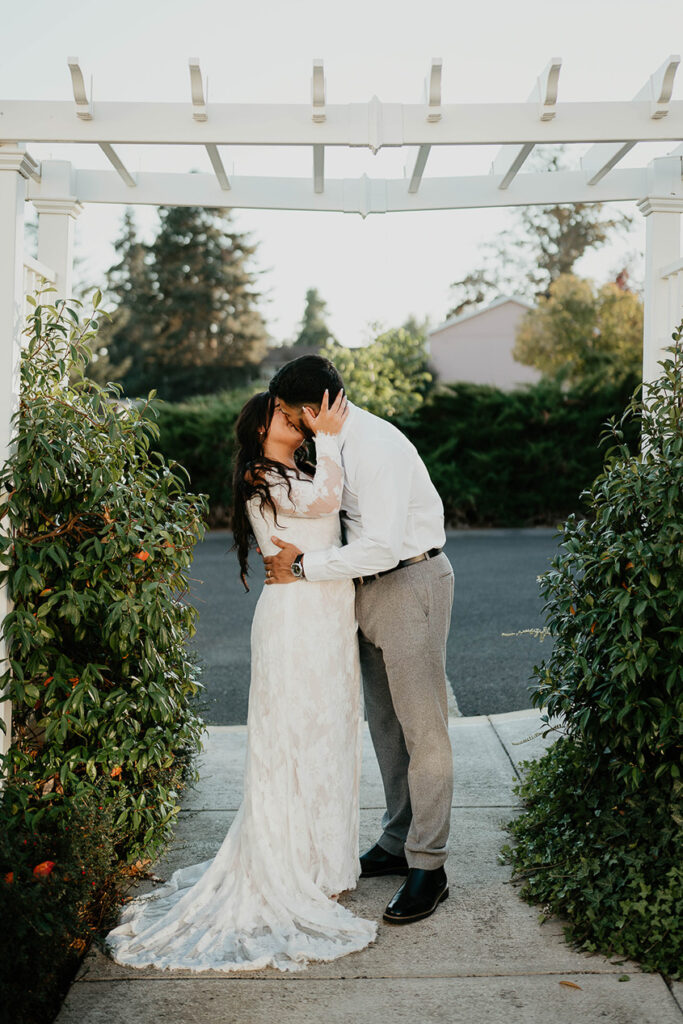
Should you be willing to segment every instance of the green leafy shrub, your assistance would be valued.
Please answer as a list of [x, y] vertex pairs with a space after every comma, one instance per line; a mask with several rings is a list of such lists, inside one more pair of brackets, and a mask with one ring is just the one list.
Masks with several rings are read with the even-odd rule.
[[[528, 879], [526, 893], [571, 917], [573, 933], [588, 947], [617, 952], [640, 959], [644, 966], [679, 977], [683, 960], [683, 778], [683, 368], [680, 345], [683, 325], [674, 334], [673, 358], [662, 360], [663, 374], [647, 388], [646, 402], [633, 396], [618, 424], [613, 418], [604, 436], [617, 440], [606, 454], [604, 469], [584, 496], [592, 517], [580, 520], [573, 514], [563, 526], [560, 550], [541, 580], [547, 623], [555, 642], [548, 660], [535, 668], [536, 688], [530, 696], [534, 705], [544, 708], [543, 722], [561, 718], [565, 734], [531, 770], [522, 790], [529, 810], [510, 826], [520, 845], [505, 853]], [[624, 426], [634, 419], [642, 427], [641, 451], [634, 456], [624, 442]]]
[[347, 394], [351, 401], [377, 415], [388, 418], [397, 417], [410, 418], [422, 407], [432, 385], [432, 375], [429, 371], [423, 331], [400, 327], [381, 332], [371, 344], [351, 349], [330, 339], [320, 353], [330, 359], [338, 369], [344, 381]]
[[[491, 386], [459, 383], [442, 387], [408, 424], [398, 423], [420, 451], [444, 504], [447, 523], [457, 526], [503, 526], [514, 527], [556, 523], [581, 507], [579, 496], [602, 467], [603, 455], [598, 445], [605, 419], [621, 410], [636, 386], [635, 378], [619, 385], [606, 385], [598, 389], [581, 384], [566, 392], [558, 381], [542, 380], [534, 385], [506, 392]], [[638, 432], [631, 424], [625, 428], [627, 441], [633, 445]]]
[[[580, 387], [566, 393], [558, 383], [543, 381], [531, 388], [509, 392], [490, 387], [468, 384], [452, 385], [428, 397], [417, 409], [403, 410], [392, 420], [417, 445], [443, 500], [449, 525], [496, 526], [553, 525], [580, 507], [579, 495], [601, 469], [603, 456], [598, 443], [605, 420], [622, 409], [637, 382], [631, 380], [626, 384], [595, 389]], [[236, 416], [247, 398], [263, 385], [177, 404], [163, 403], [155, 408], [160, 434], [153, 446], [169, 459], [177, 460], [189, 473], [193, 486], [210, 496], [209, 522], [212, 527], [229, 527], [232, 498], [230, 473]], [[374, 384], [365, 365], [358, 395], [352, 401], [384, 414], [381, 363], [377, 361]], [[625, 425], [627, 441], [635, 445], [637, 426]], [[362, 396], [377, 385], [376, 406]], [[334, 356], [343, 374], [345, 366]]]
[[5, 923], [0, 932], [0, 1000], [3, 1007], [13, 1006], [13, 1024], [32, 1024], [53, 1021], [85, 950], [106, 919], [116, 914], [122, 895], [135, 871], [117, 860], [116, 847], [126, 840], [124, 831], [114, 826], [120, 805], [114, 799], [103, 799], [96, 791], [63, 801], [60, 815], [41, 823], [39, 830], [33, 830], [22, 813], [11, 813], [12, 807], [22, 807], [21, 794], [12, 786], [4, 794], [0, 835], [0, 919]]
[[[82, 375], [97, 325], [99, 293], [94, 295], [92, 312], [79, 317], [79, 302], [48, 304], [39, 292], [31, 301], [22, 353], [20, 408], [15, 415], [13, 448], [0, 473], [0, 583], [6, 584], [12, 607], [0, 626], [8, 651], [8, 667], [0, 677], [1, 698], [11, 700], [13, 715], [11, 744], [1, 763], [6, 782], [0, 801], [0, 832], [6, 832], [1, 868], [15, 877], [3, 895], [38, 924], [14, 931], [15, 958], [23, 962], [36, 954], [53, 924], [57, 928], [56, 957], [67, 936], [83, 937], [74, 924], [80, 914], [91, 921], [104, 892], [119, 891], [121, 875], [157, 855], [172, 835], [180, 790], [197, 777], [193, 761], [201, 747], [200, 684], [196, 662], [184, 645], [195, 632], [196, 610], [185, 601], [193, 547], [205, 532], [206, 495], [188, 493], [179, 468], [150, 447], [159, 431], [148, 410], [120, 404], [116, 384], [104, 388]], [[50, 917], [40, 889], [22, 883], [27, 870], [18, 849], [30, 835], [44, 858], [56, 862], [45, 892], [52, 886], [57, 916]], [[94, 849], [89, 855], [64, 843], [76, 807], [91, 808], [96, 799], [97, 813], [86, 827]], [[73, 872], [76, 859], [93, 866], [95, 884], [87, 898]], [[2, 983], [16, 988], [11, 959], [3, 958]], [[66, 966], [56, 963], [57, 976]]]
[[154, 448], [170, 461], [175, 462], [188, 474], [193, 486], [199, 488], [210, 496], [208, 523], [210, 527], [229, 524], [232, 501], [232, 463], [234, 451], [234, 426], [240, 410], [249, 397], [263, 389], [263, 385], [222, 392], [209, 396], [198, 396], [181, 403], [156, 402], [149, 414], [155, 415], [159, 435], [154, 442]]
[[503, 845], [500, 858], [514, 865], [513, 879], [522, 885], [520, 893], [527, 903], [542, 905], [542, 921], [558, 915], [567, 919], [563, 926], [565, 937], [576, 949], [637, 960], [645, 971], [660, 971], [671, 978], [681, 980], [683, 959], [683, 928], [680, 909], [683, 899], [683, 837], [680, 795], [676, 805], [662, 786], [629, 795], [608, 774], [588, 780], [590, 772], [585, 746], [561, 736], [538, 761], [521, 761], [524, 780], [512, 787], [524, 802], [524, 811], [505, 826], [517, 845]]

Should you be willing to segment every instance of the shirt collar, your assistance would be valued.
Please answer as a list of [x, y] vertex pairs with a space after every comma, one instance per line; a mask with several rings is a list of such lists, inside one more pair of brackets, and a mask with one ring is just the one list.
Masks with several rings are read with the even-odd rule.
[[342, 449], [347, 438], [349, 429], [356, 417], [357, 412], [357, 408], [349, 399], [348, 403], [349, 413], [338, 435], [340, 450]]

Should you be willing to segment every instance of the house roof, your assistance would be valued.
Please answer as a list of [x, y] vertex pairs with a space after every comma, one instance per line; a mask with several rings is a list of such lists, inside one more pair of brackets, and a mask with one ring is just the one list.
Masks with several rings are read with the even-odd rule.
[[462, 313], [456, 316], [450, 318], [427, 332], [428, 337], [456, 324], [458, 324], [486, 313], [497, 307], [509, 302], [513, 302], [527, 309], [533, 308], [533, 304], [523, 297], [516, 295], [509, 296], [505, 295], [497, 298], [487, 305], [483, 307], [479, 307], [471, 311]]

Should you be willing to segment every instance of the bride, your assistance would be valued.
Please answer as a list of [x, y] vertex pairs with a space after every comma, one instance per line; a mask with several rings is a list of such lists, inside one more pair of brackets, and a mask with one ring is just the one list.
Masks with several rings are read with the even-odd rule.
[[[125, 904], [118, 925], [105, 936], [109, 954], [117, 962], [127, 966], [232, 971], [272, 967], [294, 972], [313, 960], [329, 961], [363, 948], [376, 939], [377, 923], [354, 915], [335, 900], [340, 891], [355, 888], [360, 872], [358, 849], [362, 717], [353, 581], [343, 579], [320, 582], [300, 580], [284, 586], [264, 586], [255, 608], [251, 637], [251, 679], [247, 724], [247, 749], [243, 801], [215, 857], [177, 870], [164, 885]], [[343, 475], [338, 436], [349, 409], [341, 391], [330, 407], [326, 393], [318, 417], [306, 412], [305, 423], [315, 436], [316, 468], [304, 462], [299, 454], [305, 434], [289, 422], [269, 392], [254, 395], [243, 407], [236, 425], [237, 443], [234, 480], [234, 534], [244, 587], [248, 570], [247, 555], [254, 538], [263, 555], [277, 553], [272, 534], [308, 551], [339, 543]]]

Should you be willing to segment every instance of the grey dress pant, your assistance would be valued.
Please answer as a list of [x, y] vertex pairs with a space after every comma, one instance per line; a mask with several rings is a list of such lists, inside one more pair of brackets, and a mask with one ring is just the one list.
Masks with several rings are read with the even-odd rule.
[[356, 615], [359, 627], [360, 656], [366, 712], [371, 736], [381, 771], [387, 808], [382, 820], [383, 833], [378, 842], [389, 854], [404, 854], [410, 867], [435, 870], [446, 861], [453, 788], [452, 752], [448, 730], [446, 650], [454, 591], [454, 573], [448, 557], [442, 552], [433, 558], [405, 566], [380, 578], [356, 585]]

